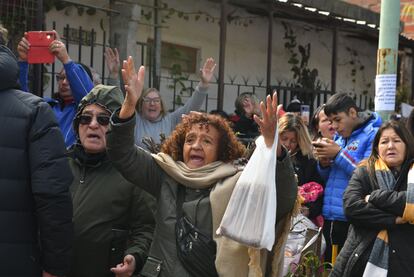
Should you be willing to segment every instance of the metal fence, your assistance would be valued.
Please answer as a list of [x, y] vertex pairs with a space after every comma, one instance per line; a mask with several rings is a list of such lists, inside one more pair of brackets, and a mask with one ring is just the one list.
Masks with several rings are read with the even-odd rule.
[[[73, 28], [68, 24], [64, 27], [63, 34], [63, 39], [69, 52], [71, 51], [73, 59], [94, 68], [96, 72], [100, 74], [103, 83], [106, 83], [108, 76], [107, 76], [104, 53], [106, 48], [109, 47], [108, 37], [105, 31], [98, 33], [95, 29], [88, 30], [81, 28]], [[278, 101], [286, 107], [292, 99], [296, 98], [300, 99], [303, 103], [310, 106], [310, 115], [320, 105], [326, 102], [332, 92], [328, 90], [311, 90], [292, 86], [290, 82], [283, 83], [279, 82], [270, 88], [278, 91]], [[165, 73], [161, 78], [160, 90], [165, 97], [165, 101], [168, 109], [174, 110], [185, 102], [191, 95], [199, 81], [191, 79], [180, 81], [185, 85], [180, 85], [176, 80]], [[250, 92], [258, 96], [259, 99], [265, 99], [267, 89], [262, 82], [253, 84], [246, 81], [239, 83], [232, 81], [224, 83], [224, 110], [230, 114], [234, 109], [234, 102], [238, 95], [243, 92]], [[217, 108], [217, 94], [218, 84], [216, 79], [211, 85], [203, 107], [203, 111], [209, 111]], [[153, 51], [152, 47], [146, 43], [141, 42], [137, 42], [142, 62], [146, 60], [147, 72], [150, 73], [152, 68], [151, 59]], [[50, 94], [56, 91], [55, 75], [59, 72], [57, 72], [55, 63], [50, 66], [50, 71], [43, 67], [43, 76], [49, 76], [50, 84], [48, 88]], [[354, 99], [359, 107], [364, 110], [373, 107], [373, 100], [371, 96], [367, 95], [354, 95]], [[153, 82], [151, 74], [147, 74], [146, 86], [151, 87]], [[56, 30], [56, 24], [54, 21], [51, 26]]]
[[[333, 92], [328, 90], [313, 90], [290, 86], [285, 86], [280, 83], [272, 86], [272, 91], [275, 90], [278, 92], [278, 102], [285, 107], [295, 98], [299, 99], [302, 103], [310, 106], [310, 114], [312, 115], [315, 109], [326, 102]], [[224, 100], [225, 111], [231, 113], [234, 108], [234, 102], [237, 96], [243, 92], [250, 92], [258, 96], [259, 99], [264, 99], [266, 95], [267, 90], [265, 86], [256, 84], [229, 82], [224, 84], [224, 94], [227, 96], [229, 91], [233, 92], [232, 97], [226, 97]], [[199, 81], [197, 80], [190, 80], [184, 81], [185, 85], [185, 91], [182, 93], [182, 86], [179, 86], [172, 77], [162, 76], [161, 79], [161, 88], [170, 89], [172, 94], [170, 107], [172, 111], [184, 103], [186, 99], [190, 97]], [[213, 91], [219, 86], [216, 80], [210, 84], [210, 91], [207, 96], [203, 108], [204, 111], [209, 111], [217, 108], [217, 91]], [[358, 95], [354, 94], [353, 97], [359, 108], [363, 110], [372, 109], [373, 107], [373, 97], [369, 95]], [[182, 99], [181, 101], [177, 101], [178, 97]]]

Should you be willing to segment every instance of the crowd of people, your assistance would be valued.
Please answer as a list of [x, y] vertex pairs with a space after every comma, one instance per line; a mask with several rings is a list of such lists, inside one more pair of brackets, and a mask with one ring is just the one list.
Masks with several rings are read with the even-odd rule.
[[[410, 250], [414, 245], [409, 234], [414, 217], [413, 173], [414, 145], [414, 111], [406, 123], [393, 120], [383, 122], [376, 113], [360, 110], [351, 96], [345, 93], [333, 94], [326, 103], [317, 108], [310, 119], [301, 117], [301, 101], [295, 98], [285, 110], [278, 104], [276, 92], [260, 102], [252, 92], [240, 93], [235, 102], [236, 115], [230, 117], [219, 111], [210, 114], [199, 112], [207, 93], [216, 65], [213, 58], [208, 58], [200, 71], [200, 82], [184, 106], [168, 114], [160, 91], [155, 88], [144, 89], [145, 67], [136, 68], [131, 56], [121, 64], [118, 51], [108, 48], [105, 55], [110, 74], [108, 85], [98, 84], [91, 68], [71, 60], [64, 44], [56, 34], [48, 49], [64, 66], [57, 75], [58, 91], [51, 99], [41, 99], [29, 93], [27, 55], [31, 46], [25, 35], [17, 47], [17, 59], [10, 49], [0, 43], [0, 128], [1, 132], [0, 145], [5, 156], [0, 163], [0, 221], [3, 227], [0, 232], [0, 276], [141, 276], [145, 277], [192, 276], [282, 276], [284, 249], [293, 217], [300, 212], [322, 229], [327, 246], [321, 258], [332, 263], [331, 276], [411, 276]], [[244, 166], [240, 161], [247, 158], [246, 141], [257, 139], [254, 151], [272, 148], [275, 136], [279, 136], [276, 151], [276, 222], [274, 229], [276, 239], [271, 252], [263, 248], [256, 256], [249, 246], [216, 233]]]

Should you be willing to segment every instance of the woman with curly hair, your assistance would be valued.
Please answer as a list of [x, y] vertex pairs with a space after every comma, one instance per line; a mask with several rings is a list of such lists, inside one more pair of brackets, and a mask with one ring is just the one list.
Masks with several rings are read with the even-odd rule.
[[[144, 66], [136, 75], [130, 60], [124, 62], [123, 75], [127, 93], [122, 108], [111, 116], [111, 131], [108, 135], [108, 155], [126, 179], [152, 194], [157, 200], [156, 229], [148, 258], [140, 275], [147, 276], [173, 277], [206, 276], [247, 277], [250, 271], [251, 276], [278, 276], [283, 264], [283, 245], [287, 236], [291, 213], [295, 203], [297, 192], [292, 166], [287, 151], [278, 146], [277, 175], [276, 179], [277, 201], [276, 222], [275, 230], [277, 240], [273, 251], [262, 250], [261, 255], [250, 256], [249, 248], [224, 237], [217, 237], [216, 231], [220, 223], [235, 185], [241, 173], [233, 161], [241, 157], [244, 151], [243, 145], [238, 141], [227, 121], [218, 116], [192, 112], [183, 119], [163, 145], [160, 153], [152, 154], [134, 145], [135, 105], [141, 94], [144, 80]], [[263, 118], [254, 117], [261, 128], [263, 137], [258, 144], [257, 149], [270, 148], [273, 144], [277, 120], [276, 107], [278, 98], [267, 96], [267, 108], [262, 102], [261, 107]], [[189, 239], [188, 243], [183, 244], [184, 237]], [[256, 267], [250, 268], [249, 264], [250, 260]], [[186, 237], [190, 233], [194, 237]], [[188, 230], [181, 228], [187, 226]]]

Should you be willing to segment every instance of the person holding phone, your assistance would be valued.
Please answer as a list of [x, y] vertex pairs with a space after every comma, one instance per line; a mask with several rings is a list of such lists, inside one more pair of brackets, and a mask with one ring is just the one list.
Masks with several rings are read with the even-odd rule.
[[381, 123], [381, 119], [376, 113], [366, 112], [360, 112], [354, 100], [350, 96], [345, 93], [337, 93], [330, 97], [325, 105], [324, 110], [337, 134], [334, 140], [323, 138], [317, 141], [313, 142], [314, 147], [314, 152], [318, 158], [318, 169], [320, 174], [326, 181], [322, 212], [325, 222], [323, 230], [327, 243], [327, 249], [325, 253], [325, 257], [327, 261], [331, 261], [331, 255], [332, 245], [338, 245], [339, 250], [342, 247], [345, 241], [349, 225], [343, 209], [343, 194], [354, 171], [360, 161], [368, 157], [371, 152], [373, 139]]
[[[68, 53], [65, 45], [60, 39], [59, 34], [55, 31], [48, 31], [53, 33], [55, 38], [49, 45], [49, 51], [63, 64], [63, 68], [56, 76], [58, 87], [58, 91], [53, 97], [53, 99], [47, 98], [45, 99], [51, 106], [55, 114], [64, 138], [66, 147], [70, 146], [76, 141], [76, 137], [72, 127], [72, 122], [76, 112], [77, 107], [80, 101], [94, 86], [92, 80], [92, 75], [90, 69], [83, 64], [74, 62], [70, 57]], [[31, 45], [30, 41], [27, 38], [27, 32], [20, 41], [17, 48], [20, 69], [19, 78], [22, 91], [28, 91], [28, 64], [27, 60]]]

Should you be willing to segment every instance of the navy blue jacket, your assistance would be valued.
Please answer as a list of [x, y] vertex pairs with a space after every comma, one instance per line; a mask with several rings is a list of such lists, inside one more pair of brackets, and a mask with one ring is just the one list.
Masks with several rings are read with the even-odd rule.
[[50, 106], [37, 96], [16, 89], [18, 76], [18, 68], [17, 61], [12, 52], [4, 46], [0, 46], [0, 148], [2, 157], [0, 163], [0, 276], [35, 276], [40, 277], [43, 270], [54, 275], [63, 276], [67, 274], [69, 267], [71, 244], [73, 235], [72, 214], [72, 205], [69, 188], [73, 178], [65, 153], [64, 141]]

